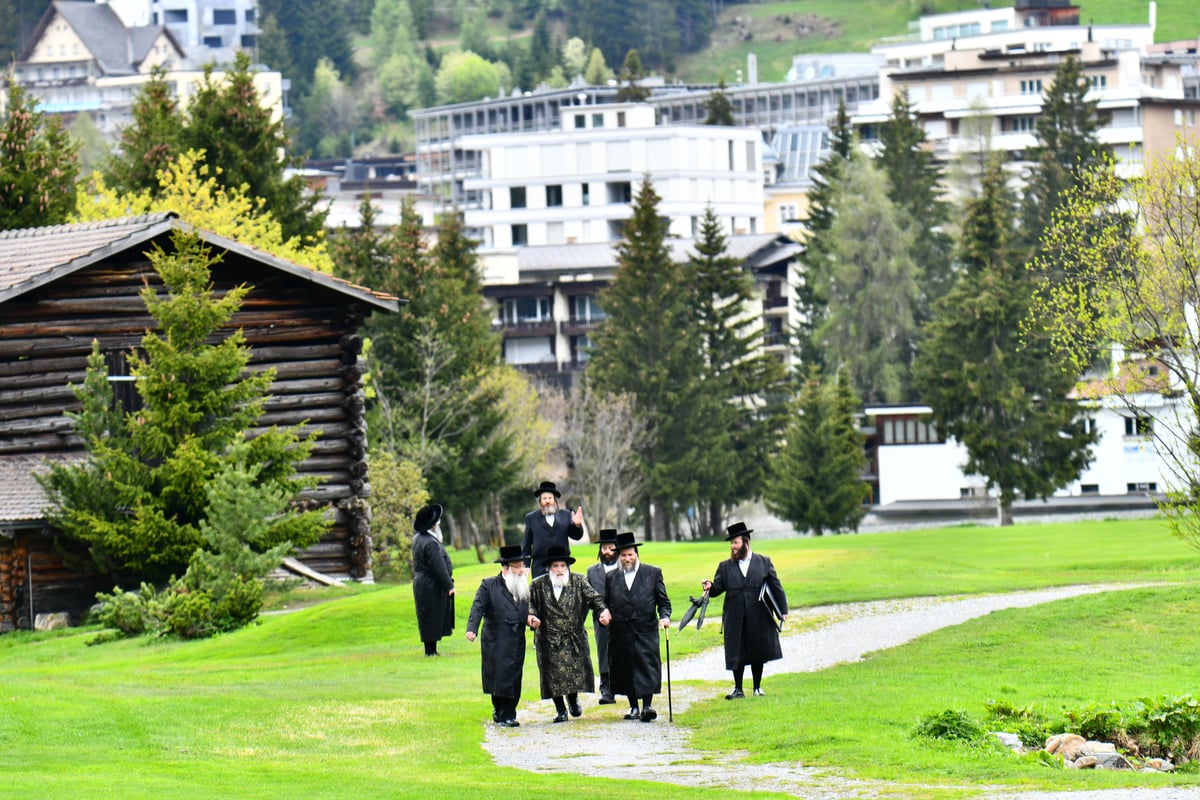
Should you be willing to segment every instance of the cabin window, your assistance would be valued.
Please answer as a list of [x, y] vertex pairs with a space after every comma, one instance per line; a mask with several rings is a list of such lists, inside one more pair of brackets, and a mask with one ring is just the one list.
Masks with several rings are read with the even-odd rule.
[[108, 375], [108, 380], [113, 389], [114, 403], [114, 408], [125, 413], [134, 413], [143, 407], [142, 399], [136, 388], [136, 378], [131, 375], [128, 361], [129, 351], [109, 351], [104, 354]]

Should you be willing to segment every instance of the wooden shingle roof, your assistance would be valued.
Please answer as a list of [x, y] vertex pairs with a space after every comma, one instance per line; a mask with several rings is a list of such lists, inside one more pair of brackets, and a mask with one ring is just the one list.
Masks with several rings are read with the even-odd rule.
[[68, 463], [81, 461], [83, 454], [57, 454], [44, 456], [25, 454], [0, 454], [0, 536], [14, 528], [40, 524], [44, 521], [47, 502], [45, 495], [34, 474], [47, 472], [49, 462]]

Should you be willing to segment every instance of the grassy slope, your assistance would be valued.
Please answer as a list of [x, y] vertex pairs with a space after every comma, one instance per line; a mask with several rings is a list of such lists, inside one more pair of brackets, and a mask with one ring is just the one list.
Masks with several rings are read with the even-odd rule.
[[[260, 626], [210, 641], [189, 643], [132, 641], [87, 648], [89, 633], [13, 634], [0, 638], [5, 690], [0, 696], [0, 747], [6, 753], [0, 795], [100, 798], [194, 798], [200, 785], [218, 789], [223, 798], [298, 797], [491, 797], [499, 780], [511, 785], [513, 799], [569, 790], [595, 798], [712, 798], [729, 795], [706, 790], [521, 773], [492, 767], [479, 744], [490, 705], [478, 689], [478, 651], [461, 637], [472, 589], [492, 565], [459, 566], [458, 632], [443, 644], [446, 658], [421, 657], [408, 586], [380, 587], [290, 614], [266, 617]], [[749, 716], [721, 701], [703, 704], [677, 723], [699, 726], [701, 747], [745, 746], [751, 740], [759, 757], [839, 764], [901, 782], [947, 782], [946, 798], [977, 782], [1024, 782], [1056, 787], [1173, 781], [1194, 784], [1196, 776], [1098, 776], [1053, 772], [998, 755], [980, 756], [915, 746], [904, 735], [919, 715], [953, 706], [979, 712], [982, 702], [1000, 695], [1016, 704], [1122, 700], [1145, 694], [1195, 692], [1194, 618], [1200, 611], [1200, 564], [1155, 521], [949, 530], [761, 542], [761, 549], [774, 557], [794, 604], [1103, 581], [1169, 580], [1183, 588], [1145, 590], [996, 614], [856, 664], [811, 675], [771, 676], [771, 695]], [[724, 542], [647, 545], [643, 557], [664, 567], [678, 612], [725, 551]], [[672, 637], [674, 658], [719, 642], [716, 624]], [[536, 669], [529, 656], [525, 699], [536, 698]], [[583, 723], [619, 725], [593, 707]], [[713, 696], [723, 691], [726, 675], [713, 675]]]

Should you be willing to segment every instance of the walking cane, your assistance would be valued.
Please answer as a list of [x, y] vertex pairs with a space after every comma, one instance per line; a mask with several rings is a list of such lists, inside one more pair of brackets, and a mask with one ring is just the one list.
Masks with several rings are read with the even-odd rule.
[[670, 660], [670, 627], [665, 628], [666, 636], [666, 655], [667, 677], [667, 685], [669, 722], [673, 722], [673, 711], [672, 704], [671, 683]]

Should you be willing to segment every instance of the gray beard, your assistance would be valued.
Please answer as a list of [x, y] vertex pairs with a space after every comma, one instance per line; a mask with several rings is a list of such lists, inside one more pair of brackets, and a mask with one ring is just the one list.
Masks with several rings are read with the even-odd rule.
[[529, 586], [524, 576], [510, 572], [503, 577], [506, 587], [517, 603], [527, 602], [529, 598]]
[[560, 588], [566, 588], [569, 583], [570, 577], [570, 573], [566, 573], [560, 576], [552, 573], [548, 573], [552, 586]]

